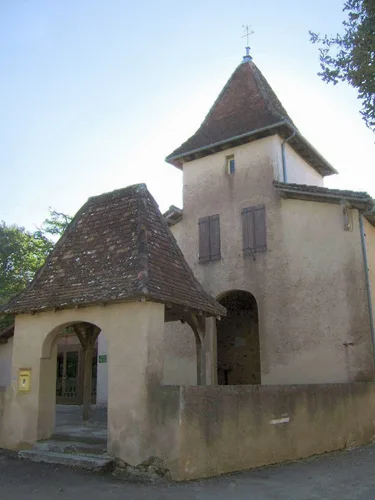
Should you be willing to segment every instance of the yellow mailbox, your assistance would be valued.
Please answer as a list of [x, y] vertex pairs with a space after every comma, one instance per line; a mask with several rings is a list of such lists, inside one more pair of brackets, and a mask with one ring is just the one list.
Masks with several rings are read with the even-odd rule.
[[21, 392], [26, 392], [30, 391], [31, 387], [31, 369], [29, 368], [21, 368], [20, 370], [19, 368], [18, 385], [18, 391]]

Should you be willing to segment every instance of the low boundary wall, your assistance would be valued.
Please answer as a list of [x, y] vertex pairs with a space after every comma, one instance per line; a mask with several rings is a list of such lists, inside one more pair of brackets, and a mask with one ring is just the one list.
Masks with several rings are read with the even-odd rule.
[[[164, 458], [170, 466], [173, 479], [186, 480], [212, 476], [300, 458], [371, 442], [375, 435], [375, 383], [364, 383], [285, 386], [197, 386], [163, 387], [162, 406], [170, 428], [173, 414], [175, 432], [165, 436]], [[173, 449], [173, 457], [168, 455], [168, 449]]]

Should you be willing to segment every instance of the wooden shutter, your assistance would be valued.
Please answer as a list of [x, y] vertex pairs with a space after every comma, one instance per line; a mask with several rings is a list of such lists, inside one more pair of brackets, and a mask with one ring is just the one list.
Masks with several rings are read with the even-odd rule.
[[221, 258], [220, 230], [220, 220], [219, 215], [210, 216], [210, 260], [217, 260]]
[[199, 262], [208, 262], [210, 259], [210, 217], [205, 217], [200, 219], [199, 220]]
[[242, 210], [243, 241], [243, 250], [245, 254], [251, 254], [255, 252], [261, 252], [267, 250], [266, 239], [265, 212], [265, 206], [256, 206], [254, 207], [249, 207]]
[[266, 235], [265, 214], [265, 210], [264, 206], [254, 211], [254, 221], [255, 241], [256, 247], [255, 245], [255, 250], [259, 252], [265, 251], [267, 247], [266, 240]]
[[253, 249], [255, 245], [254, 221], [253, 212], [250, 208], [246, 208], [242, 210], [242, 215], [243, 237], [243, 251], [246, 253], [250, 253], [250, 249]]

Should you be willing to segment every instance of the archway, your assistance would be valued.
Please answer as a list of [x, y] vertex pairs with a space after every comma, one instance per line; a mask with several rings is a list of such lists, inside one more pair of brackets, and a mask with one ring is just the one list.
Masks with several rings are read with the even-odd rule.
[[[85, 420], [85, 432], [89, 437], [92, 426], [97, 435], [101, 430], [106, 442], [107, 426], [107, 404], [102, 404], [99, 410], [96, 405], [99, 355], [106, 364], [107, 362], [107, 353], [104, 357], [98, 349], [98, 336], [103, 334], [98, 326], [92, 323], [81, 321], [62, 324], [50, 331], [45, 340], [42, 347], [41, 372], [41, 389], [39, 395], [39, 405], [42, 410], [39, 416], [38, 427], [38, 435], [48, 437], [53, 433], [70, 435], [72, 430], [78, 433]], [[103, 383], [107, 384], [107, 377], [104, 377]]]
[[227, 310], [227, 315], [217, 322], [217, 359], [218, 385], [236, 385], [261, 384], [260, 348], [259, 339], [259, 332], [258, 309], [255, 297], [251, 293], [239, 290], [235, 290], [225, 294], [218, 300]]

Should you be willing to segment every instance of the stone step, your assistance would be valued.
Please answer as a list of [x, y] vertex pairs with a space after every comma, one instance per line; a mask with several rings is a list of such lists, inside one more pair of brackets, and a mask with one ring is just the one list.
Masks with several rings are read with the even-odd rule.
[[31, 460], [35, 462], [40, 462], [63, 465], [77, 468], [81, 468], [92, 471], [99, 472], [103, 472], [113, 470], [114, 466], [114, 460], [108, 456], [89, 454], [76, 454], [30, 449], [32, 450], [22, 450], [17, 453], [20, 458]]
[[86, 436], [81, 434], [77, 435], [66, 433], [56, 433], [51, 436], [51, 440], [60, 441], [66, 441], [64, 442], [71, 441], [84, 443], [91, 444], [103, 444], [105, 449], [107, 443], [107, 436], [92, 436], [94, 435]]
[[42, 441], [36, 442], [33, 446], [33, 450], [44, 451], [49, 451], [62, 453], [79, 454], [87, 454], [104, 455], [106, 452], [106, 443], [89, 443], [78, 441], [46, 440], [48, 441]]

